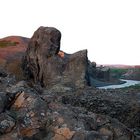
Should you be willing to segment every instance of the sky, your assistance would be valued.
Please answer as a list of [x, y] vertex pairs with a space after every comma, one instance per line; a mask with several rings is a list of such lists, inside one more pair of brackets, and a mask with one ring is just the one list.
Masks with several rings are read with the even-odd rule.
[[36, 29], [40, 26], [44, 26], [55, 27], [60, 30], [62, 34], [61, 45], [61, 50], [62, 50], [68, 53], [73, 53], [80, 50], [87, 49], [88, 51], [88, 57], [90, 61], [94, 61], [99, 64], [119, 64], [140, 65], [140, 0], [0, 0], [0, 38], [12, 35], [17, 35], [27, 37], [31, 37]]

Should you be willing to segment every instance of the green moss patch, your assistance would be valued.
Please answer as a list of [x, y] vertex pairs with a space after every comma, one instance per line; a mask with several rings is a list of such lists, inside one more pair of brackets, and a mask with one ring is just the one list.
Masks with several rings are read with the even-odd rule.
[[3, 41], [0, 41], [0, 48], [8, 47], [9, 46], [15, 46], [20, 43], [16, 42], [14, 42], [5, 40], [1, 40]]

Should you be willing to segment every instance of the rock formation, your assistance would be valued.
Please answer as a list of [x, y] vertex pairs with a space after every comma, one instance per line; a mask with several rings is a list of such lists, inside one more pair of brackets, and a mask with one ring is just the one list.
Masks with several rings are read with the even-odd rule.
[[139, 130], [140, 126], [140, 101], [139, 103], [140, 95], [140, 90], [136, 89], [122, 90], [124, 89], [112, 90], [105, 90], [97, 89], [93, 87], [89, 87], [96, 76], [97, 69], [96, 68], [96, 63], [91, 63], [87, 57], [87, 49], [73, 54], [67, 54], [60, 50], [60, 46], [61, 32], [54, 28], [44, 27], [40, 27], [34, 34], [29, 43], [25, 54], [22, 61], [19, 59], [23, 69], [25, 77], [24, 80], [16, 79], [14, 73], [10, 74], [0, 68], [0, 140], [140, 140], [140, 134]]
[[25, 72], [25, 74], [29, 79], [33, 79], [34, 83], [40, 82], [41, 85], [45, 87], [51, 87], [53, 86], [61, 83], [62, 85], [67, 87], [68, 86], [73, 88], [78, 87], [83, 87], [87, 84], [88, 80], [87, 67], [88, 63], [87, 52], [86, 50], [80, 51], [74, 54], [70, 55], [66, 55], [62, 58], [59, 52], [60, 50], [60, 45], [61, 33], [57, 29], [49, 27], [40, 27], [34, 34], [29, 43], [23, 62], [23, 68]]
[[95, 86], [96, 87], [100, 86], [104, 86], [111, 83], [112, 82], [111, 79], [110, 72], [110, 68], [101, 66], [96, 66], [96, 64], [97, 63], [88, 61], [88, 75], [90, 83], [91, 86]]

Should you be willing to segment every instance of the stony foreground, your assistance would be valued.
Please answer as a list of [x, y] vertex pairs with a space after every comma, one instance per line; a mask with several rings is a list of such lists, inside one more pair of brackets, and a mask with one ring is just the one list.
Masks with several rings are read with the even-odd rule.
[[[128, 101], [120, 99], [127, 95], [123, 94], [117, 95], [111, 91], [104, 91], [92, 89], [87, 87], [87, 89], [81, 89], [74, 91], [67, 91], [67, 89], [63, 89], [63, 93], [52, 90], [46, 90], [40, 87], [35, 86], [31, 88], [25, 81], [21, 81], [16, 84], [14, 82], [3, 89], [0, 94], [0, 112], [1, 110], [0, 119], [0, 139], [3, 140], [53, 140], [138, 140], [139, 138], [135, 131], [127, 127], [118, 121], [117, 119], [129, 125], [137, 127], [139, 120], [139, 107], [136, 111], [136, 105], [139, 106], [138, 98], [131, 101], [128, 98]], [[3, 80], [1, 85], [4, 83], [3, 88], [5, 84]], [[109, 117], [108, 115], [115, 117], [113, 118]], [[101, 114], [108, 114], [106, 115], [99, 115]], [[139, 98], [140, 95], [136, 94]], [[128, 97], [132, 97], [129, 94]], [[93, 112], [99, 112], [97, 114]], [[2, 79], [6, 79], [6, 77]], [[74, 106], [77, 105], [77, 107]], [[129, 108], [129, 110], [126, 109]]]

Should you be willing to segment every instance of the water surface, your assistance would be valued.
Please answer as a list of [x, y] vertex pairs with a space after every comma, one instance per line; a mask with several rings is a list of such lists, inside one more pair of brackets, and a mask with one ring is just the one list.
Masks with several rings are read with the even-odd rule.
[[116, 85], [112, 85], [99, 87], [97, 88], [101, 89], [112, 89], [121, 88], [128, 87], [133, 85], [140, 84], [140, 81], [132, 80], [127, 80], [121, 79], [119, 80], [124, 81], [127, 83]]

